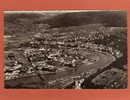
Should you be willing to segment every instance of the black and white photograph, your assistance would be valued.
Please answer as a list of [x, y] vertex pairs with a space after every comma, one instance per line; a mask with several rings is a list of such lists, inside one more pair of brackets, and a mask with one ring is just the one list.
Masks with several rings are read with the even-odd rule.
[[128, 89], [128, 63], [127, 59], [128, 55], [127, 51], [127, 11], [123, 10], [44, 10], [42, 11], [4, 11], [4, 71], [3, 69], [4, 77], [4, 88], [9, 89]]

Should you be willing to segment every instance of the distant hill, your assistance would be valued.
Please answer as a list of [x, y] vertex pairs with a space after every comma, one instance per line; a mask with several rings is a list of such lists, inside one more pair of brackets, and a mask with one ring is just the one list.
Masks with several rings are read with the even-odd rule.
[[26, 33], [30, 34], [30, 32], [34, 32], [41, 29], [38, 29], [39, 26], [36, 26], [42, 24], [44, 27], [44, 25], [48, 25], [50, 29], [51, 28], [67, 27], [74, 26], [81, 26], [91, 24], [98, 24], [106, 26], [115, 27], [126, 27], [127, 25], [127, 15], [126, 11], [91, 11], [87, 12], [87, 11], [85, 12], [73, 12], [55, 13], [5, 13], [4, 16], [4, 23], [5, 29], [4, 27], [5, 33], [6, 34], [15, 34]]
[[35, 24], [43, 23], [44, 24], [48, 24], [52, 27], [60, 27], [77, 26], [89, 24], [102, 24], [106, 26], [119, 27], [126, 27], [127, 25], [127, 12], [125, 11], [90, 11], [88, 12], [74, 12], [58, 13], [52, 14], [54, 13], [47, 13], [43, 14], [37, 13], [19, 13], [5, 14], [4, 17], [4, 21], [8, 23], [18, 23], [22, 21]]
[[106, 25], [104, 26], [120, 27], [126, 27], [127, 25], [127, 15], [126, 11], [92, 11], [88, 12], [80, 12], [64, 13], [53, 17], [46, 20], [44, 20], [40, 22], [39, 20], [39, 23], [44, 22], [42, 23], [46, 23], [48, 24], [52, 27], [61, 27], [76, 26], [90, 24], [97, 24], [95, 23]]
[[4, 22], [7, 23], [14, 23], [14, 24], [22, 21], [19, 21], [22, 19], [31, 20], [29, 21], [37, 19], [43, 15], [39, 14], [27, 13], [5, 13], [4, 16]]

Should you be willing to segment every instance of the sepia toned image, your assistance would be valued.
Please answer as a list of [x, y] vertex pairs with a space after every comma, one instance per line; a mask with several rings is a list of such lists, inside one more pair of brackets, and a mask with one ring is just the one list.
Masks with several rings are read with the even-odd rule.
[[5, 11], [4, 14], [4, 77], [4, 87], [8, 89], [127, 89], [128, 82], [128, 76], [127, 47], [127, 12], [122, 10], [51, 10], [45, 11]]

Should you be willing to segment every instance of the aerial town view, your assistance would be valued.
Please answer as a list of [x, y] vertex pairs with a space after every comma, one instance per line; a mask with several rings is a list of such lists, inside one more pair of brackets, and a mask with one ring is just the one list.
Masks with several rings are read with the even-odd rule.
[[127, 89], [128, 77], [127, 73], [128, 69], [127, 56], [127, 12], [122, 10], [51, 10], [49, 11], [5, 11], [4, 14], [4, 77], [4, 87], [8, 89]]

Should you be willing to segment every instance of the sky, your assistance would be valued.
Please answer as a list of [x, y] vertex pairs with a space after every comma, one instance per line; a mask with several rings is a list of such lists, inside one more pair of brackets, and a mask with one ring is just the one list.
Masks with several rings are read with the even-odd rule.
[[4, 13], [60, 13], [73, 12], [87, 12], [92, 11], [90, 12], [95, 11], [121, 11], [119, 10], [46, 10], [32, 11], [24, 11], [20, 10], [22, 11], [4, 11]]

